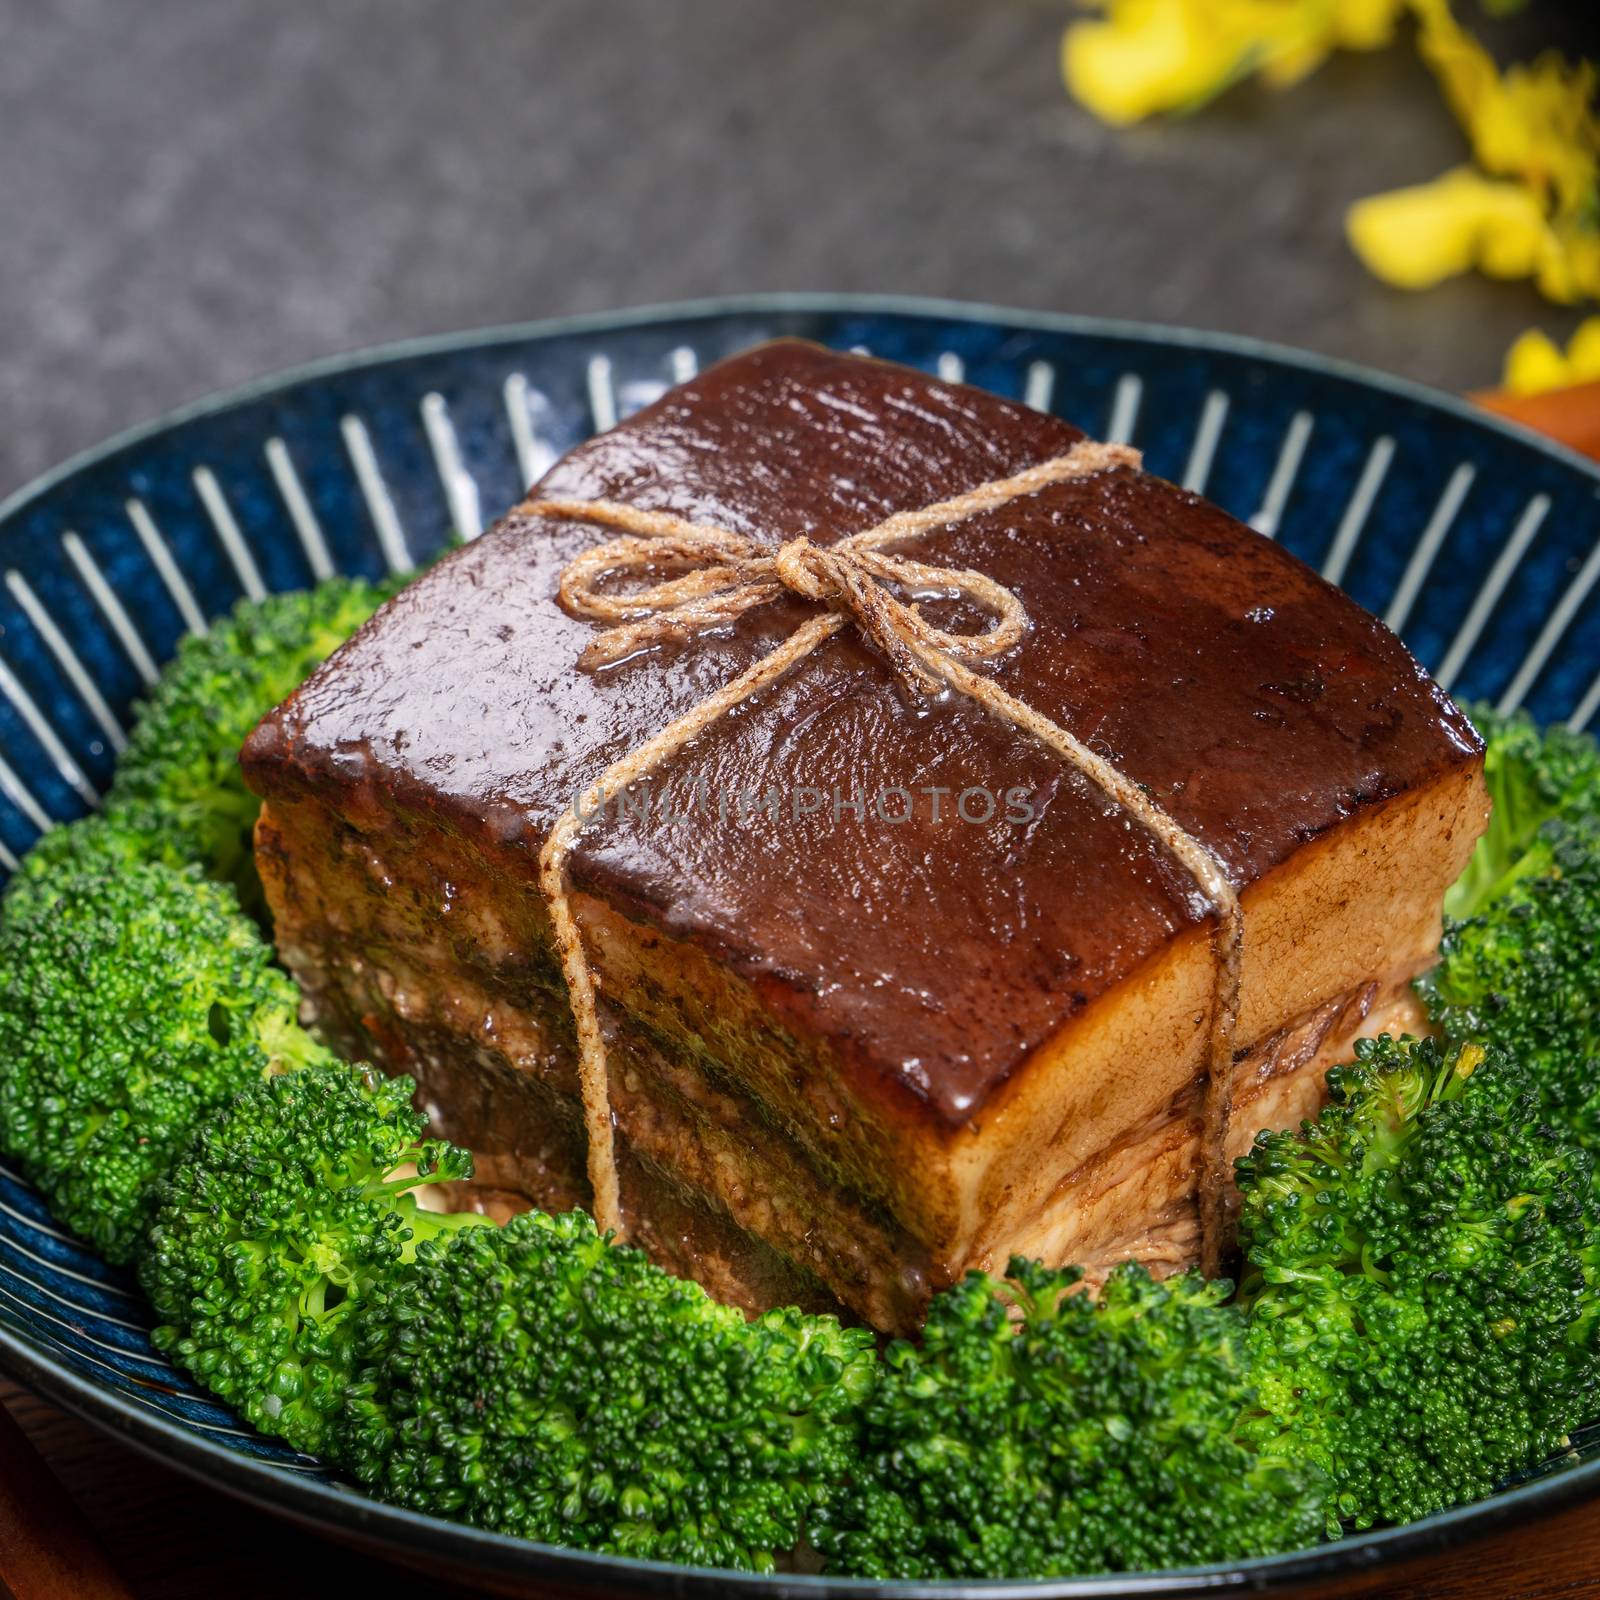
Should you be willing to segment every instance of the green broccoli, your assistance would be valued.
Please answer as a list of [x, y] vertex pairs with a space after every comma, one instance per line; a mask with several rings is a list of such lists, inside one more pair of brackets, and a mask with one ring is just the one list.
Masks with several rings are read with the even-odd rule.
[[1592, 737], [1557, 726], [1541, 730], [1524, 711], [1502, 716], [1484, 707], [1473, 707], [1470, 714], [1485, 741], [1485, 778], [1492, 804], [1490, 822], [1465, 871], [1448, 893], [1444, 905], [1446, 916], [1456, 923], [1476, 916], [1514, 892], [1524, 879], [1544, 876], [1551, 870], [1553, 841], [1565, 827], [1600, 828], [1600, 749]]
[[1317, 1472], [1244, 1447], [1232, 1431], [1249, 1394], [1242, 1317], [1223, 1303], [1232, 1286], [1188, 1274], [1157, 1283], [1138, 1265], [1116, 1269], [1097, 1302], [1077, 1290], [1080, 1275], [1016, 1258], [1003, 1285], [975, 1273], [934, 1300], [920, 1345], [898, 1341], [887, 1353], [881, 1380], [864, 1407], [864, 1468], [812, 1535], [832, 1568], [877, 1578], [1036, 1578], [1113, 1570], [1141, 1570], [1259, 1555], [1315, 1542], [1323, 1488]]
[[1263, 1133], [1237, 1167], [1247, 1274], [1241, 1287], [1259, 1398], [1240, 1431], [1267, 1449], [1321, 1465], [1331, 1481], [1328, 1528], [1404, 1522], [1486, 1494], [1504, 1477], [1565, 1447], [1568, 1431], [1596, 1412], [1597, 1208], [1589, 1153], [1547, 1121], [1532, 1074], [1501, 1048], [1382, 1038], [1358, 1044], [1358, 1062], [1329, 1074], [1331, 1104], [1300, 1132]]
[[189, 864], [179, 851], [163, 852], [162, 841], [128, 822], [97, 814], [53, 826], [35, 842], [7, 883], [0, 903], [5, 917], [15, 919], [32, 916], [56, 903], [85, 870], [109, 874], [152, 861], [179, 868]]
[[815, 1508], [853, 1463], [854, 1408], [876, 1365], [871, 1335], [792, 1310], [773, 1311], [747, 1325], [742, 1314], [597, 1233], [588, 1215], [576, 1212], [556, 1217], [528, 1214], [507, 1225], [423, 1246], [414, 1269], [369, 1306], [362, 1335], [370, 1366], [355, 1392], [338, 1454], [357, 1479], [399, 1504], [533, 1539], [676, 1562], [769, 1569], [800, 1542]]
[[1332, 1104], [1300, 1133], [1263, 1134], [1238, 1167], [1247, 1273], [1236, 1305], [1228, 1285], [1119, 1267], [1097, 1302], [1079, 1291], [1080, 1273], [1013, 1259], [1002, 1283], [974, 1274], [934, 1300], [923, 1339], [878, 1354], [870, 1334], [786, 1308], [752, 1321], [599, 1234], [585, 1214], [522, 1216], [503, 1229], [418, 1204], [423, 1190], [471, 1176], [469, 1155], [430, 1136], [408, 1082], [339, 1063], [296, 1024], [297, 995], [239, 902], [259, 906], [249, 839], [258, 804], [241, 783], [235, 754], [252, 727], [393, 590], [337, 579], [313, 592], [242, 604], [207, 636], [187, 641], [141, 711], [102, 815], [50, 830], [14, 875], [0, 920], [0, 1147], [20, 1160], [62, 1218], [116, 1262], [133, 1259], [160, 1317], [155, 1343], [261, 1430], [333, 1461], [387, 1500], [528, 1538], [667, 1561], [769, 1570], [795, 1556], [873, 1578], [1031, 1578], [1240, 1559], [1461, 1502], [1564, 1447], [1569, 1429], [1600, 1411], [1600, 1199], [1586, 1142], [1600, 1139], [1600, 755], [1591, 739], [1481, 713], [1495, 816], [1448, 906], [1442, 962], [1419, 986], [1442, 1042], [1371, 1040], [1329, 1078]]
[[207, 1122], [157, 1191], [159, 1209], [138, 1266], [141, 1282], [164, 1324], [153, 1333], [156, 1345], [261, 1430], [311, 1454], [321, 1451], [350, 1374], [355, 1327], [370, 1290], [413, 1258], [420, 1241], [486, 1218], [422, 1210], [415, 1197], [420, 1188], [471, 1176], [470, 1155], [426, 1136], [426, 1119], [412, 1109], [410, 1079], [373, 1079], [365, 1069], [334, 1063], [257, 1081]]
[[164, 855], [199, 862], [211, 876], [234, 884], [249, 909], [258, 909], [260, 890], [254, 874], [251, 835], [260, 802], [243, 784], [237, 761], [239, 749], [260, 718], [288, 696], [395, 591], [399, 584], [374, 585], [358, 579], [333, 578], [312, 589], [243, 602], [205, 634], [186, 638], [141, 707], [106, 798], [105, 815], [143, 835]]
[[325, 1053], [298, 1027], [296, 988], [275, 966], [255, 924], [244, 916], [231, 889], [205, 881], [198, 871], [127, 859], [115, 829], [86, 828], [61, 835], [50, 875], [24, 881], [8, 900], [0, 929], [0, 1147], [20, 1162], [61, 1219], [117, 1263], [130, 1259], [151, 1213], [151, 1186], [203, 1115], [262, 1074], [322, 1058]]
[[1600, 752], [1592, 739], [1558, 729], [1540, 733], [1524, 715], [1502, 720], [1477, 713], [1487, 735], [1486, 768], [1494, 806], [1489, 829], [1448, 902], [1464, 920], [1448, 920], [1438, 965], [1418, 983], [1433, 1026], [1457, 1044], [1489, 1037], [1533, 1070], [1550, 1113], [1592, 1146], [1600, 1142]]

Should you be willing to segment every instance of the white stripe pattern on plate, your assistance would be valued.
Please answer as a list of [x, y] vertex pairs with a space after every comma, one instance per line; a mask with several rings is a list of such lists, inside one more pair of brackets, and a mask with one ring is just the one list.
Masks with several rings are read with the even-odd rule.
[[1056, 375], [1053, 365], [1048, 361], [1042, 359], [1031, 362], [1027, 369], [1024, 388], [1024, 403], [1035, 410], [1048, 413], [1051, 409]]
[[1132, 444], [1142, 399], [1143, 382], [1138, 375], [1130, 372], [1121, 375], [1114, 391], [1112, 407], [1106, 430], [1106, 442], [1118, 444]]
[[[0, 1272], [5, 1273], [68, 1310], [93, 1316], [95, 1320], [138, 1334], [148, 1334], [148, 1325], [112, 1315], [100, 1309], [87, 1307], [81, 1302], [67, 1297], [50, 1288], [44, 1283], [21, 1272], [4, 1260], [0, 1260]], [[44, 1265], [49, 1271], [55, 1269], [46, 1261]], [[17, 1246], [17, 1254], [28, 1254]]]
[[1520, 705], [1600, 575], [1600, 539], [1597, 540], [1585, 561], [1552, 610], [1524, 661], [1496, 704], [1497, 713], [1508, 714]]
[[692, 347], [685, 345], [674, 348], [670, 353], [669, 364], [673, 384], [685, 383], [698, 374], [698, 357]]
[[1462, 461], [1453, 471], [1404, 571], [1384, 619], [1385, 624], [1394, 632], [1400, 632], [1408, 618], [1436, 557], [1476, 477], [1476, 466]]
[[214, 473], [209, 467], [203, 465], [194, 468], [192, 480], [246, 596], [253, 601], [265, 599], [267, 592], [254, 558]]
[[1331, 584], [1341, 583], [1394, 457], [1395, 441], [1390, 435], [1382, 435], [1374, 442], [1330, 545], [1320, 573]]
[[965, 367], [963, 359], [956, 352], [947, 351], [939, 353], [936, 363], [936, 375], [943, 381], [950, 383], [961, 383], [965, 377]]
[[[147, 1354], [130, 1350], [89, 1333], [80, 1323], [68, 1321], [29, 1302], [14, 1291], [0, 1285], [0, 1292], [24, 1309], [32, 1317], [40, 1318], [66, 1330], [75, 1337], [71, 1347], [86, 1359], [96, 1360], [80, 1347], [85, 1344], [128, 1361], [136, 1361], [176, 1377], [176, 1369], [158, 1353]], [[42, 1287], [14, 1272], [16, 1279], [38, 1292]], [[52, 1296], [57, 1302], [90, 1315], [97, 1315], [83, 1307], [72, 1307], [70, 1302], [61, 1302], [59, 1296]], [[242, 1431], [238, 1436], [247, 1437]]]
[[126, 745], [125, 732], [80, 658], [20, 571], [13, 569], [6, 573], [6, 585], [96, 722], [104, 732], [113, 750], [120, 752]]
[[[22, 1296], [0, 1283], [0, 1294], [20, 1308], [27, 1317], [41, 1319], [74, 1335], [71, 1341], [61, 1341], [62, 1348], [71, 1350], [83, 1359], [105, 1368], [124, 1381], [135, 1381], [132, 1376], [91, 1354], [80, 1346], [87, 1344], [125, 1360], [142, 1362], [177, 1377], [176, 1369], [156, 1352], [149, 1355], [130, 1351], [89, 1334], [79, 1323], [71, 1322], [30, 1303]], [[220, 1431], [233, 1432], [239, 1437], [251, 1436], [237, 1430], [224, 1430], [213, 1425], [199, 1424]], [[37, 1290], [39, 1286], [13, 1272], [17, 1280]]]
[[503, 392], [523, 489], [527, 488], [543, 476], [555, 459], [555, 451], [535, 434], [533, 419], [533, 393], [525, 375], [515, 371], [505, 379]]
[[[9, 1217], [31, 1231], [65, 1244], [80, 1245], [81, 1241], [76, 1240], [69, 1232], [29, 1216], [0, 1200], [0, 1214]], [[3, 1175], [20, 1187], [26, 1184], [21, 1175], [6, 1168]]]
[[0, 792], [4, 792], [29, 821], [42, 833], [52, 827], [54, 821], [4, 758], [0, 756]]
[[9, 848], [0, 842], [0, 864], [9, 872], [15, 872], [20, 864], [18, 859]]
[[[128, 1398], [135, 1398], [124, 1385], [139, 1383], [134, 1376], [80, 1347], [77, 1340], [90, 1337], [72, 1324], [30, 1305], [10, 1290], [0, 1286], [0, 1294], [17, 1306], [24, 1316], [39, 1318], [75, 1336], [73, 1340], [55, 1340], [56, 1347], [108, 1373], [115, 1380], [114, 1387]], [[199, 1430], [211, 1435], [259, 1442], [261, 1436], [252, 1430], [215, 1423], [171, 1409], [158, 1401], [146, 1386], [139, 1385], [138, 1403], [186, 1427]], [[156, 1355], [137, 1355], [93, 1339], [101, 1348], [128, 1360], [135, 1360], [161, 1367], [178, 1378], [182, 1375]], [[322, 1472], [321, 1465], [309, 1460], [304, 1464], [298, 1461], [276, 1462], [271, 1464], [298, 1472]], [[221, 1402], [210, 1396], [200, 1396], [205, 1402], [221, 1408]]]
[[1190, 454], [1181, 482], [1184, 489], [1197, 494], [1204, 493], [1230, 405], [1230, 398], [1225, 391], [1212, 390], [1207, 395], [1202, 408]]
[[631, 417], [639, 411], [661, 399], [669, 391], [670, 383], [664, 380], [645, 378], [630, 381], [621, 385], [618, 391], [618, 413], [620, 418]]
[[341, 432], [386, 563], [392, 574], [410, 573], [414, 566], [393, 500], [381, 472], [370, 436], [362, 419], [354, 414], [347, 414], [341, 420]]
[[435, 390], [424, 397], [421, 408], [423, 422], [455, 531], [464, 540], [473, 540], [484, 530], [478, 486], [465, 464], [456, 432], [444, 397]]
[[153, 685], [159, 676], [157, 667], [122, 603], [112, 588], [79, 534], [71, 529], [62, 535], [62, 545], [75, 570], [106, 619], [133, 666], [146, 685]]
[[208, 622], [170, 548], [146, 507], [136, 498], [130, 498], [125, 504], [125, 509], [141, 543], [178, 610], [186, 628], [194, 635], [208, 632]]
[[586, 381], [591, 415], [595, 432], [602, 433], [616, 426], [618, 418], [611, 359], [601, 352], [590, 357], [586, 369]]
[[334, 576], [336, 570], [327, 543], [284, 440], [275, 436], [268, 439], [264, 448], [267, 462], [308, 561], [314, 579], [319, 582]]
[[1484, 581], [1435, 676], [1440, 687], [1448, 692], [1477, 642], [1499, 599], [1549, 511], [1551, 502], [1548, 495], [1540, 493], [1529, 501], [1513, 531]]
[[65, 746], [53, 725], [43, 714], [34, 700], [5, 661], [0, 658], [0, 690], [11, 703], [46, 752], [62, 779], [92, 807], [99, 805], [100, 796]]
[[17, 1253], [27, 1257], [53, 1274], [70, 1279], [111, 1297], [131, 1303], [138, 1303], [139, 1296], [119, 1286], [90, 1277], [73, 1269], [51, 1261], [13, 1241], [11, 1247]]
[[1566, 725], [1574, 732], [1582, 731], [1600, 709], [1600, 673], [1595, 679], [1580, 701]]
[[1306, 448], [1314, 428], [1314, 417], [1304, 409], [1293, 415], [1287, 428], [1274, 466], [1258, 509], [1249, 520], [1249, 526], [1266, 537], [1275, 538]]

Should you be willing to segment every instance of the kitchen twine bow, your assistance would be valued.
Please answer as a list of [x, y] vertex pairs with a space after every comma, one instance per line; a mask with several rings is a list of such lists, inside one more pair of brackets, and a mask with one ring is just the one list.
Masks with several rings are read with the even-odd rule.
[[[594, 1214], [601, 1228], [623, 1233], [605, 1050], [591, 969], [569, 899], [567, 864], [576, 840], [612, 795], [645, 777], [729, 710], [756, 695], [851, 622], [879, 649], [910, 695], [923, 696], [947, 686], [1055, 752], [1119, 805], [1177, 860], [1215, 911], [1213, 992], [1209, 1024], [1199, 1197], [1203, 1269], [1218, 1272], [1226, 1234], [1226, 1152], [1242, 949], [1242, 916], [1237, 896], [1215, 857], [1138, 786], [1064, 729], [965, 664], [1001, 655], [1021, 640], [1029, 621], [1019, 597], [981, 572], [943, 567], [886, 553], [884, 547], [1008, 504], [1058, 483], [1121, 467], [1139, 468], [1140, 454], [1123, 446], [1083, 441], [1062, 455], [942, 502], [900, 513], [824, 548], [799, 537], [775, 550], [722, 528], [606, 500], [539, 499], [520, 506], [521, 514], [612, 527], [621, 535], [576, 556], [561, 573], [560, 600], [570, 614], [608, 624], [579, 657], [585, 669], [614, 664], [659, 642], [687, 640], [791, 593], [829, 608], [802, 624], [777, 648], [606, 770], [553, 829], [541, 851], [540, 876], [575, 1020]], [[889, 587], [975, 602], [995, 619], [984, 632], [953, 635], [927, 622], [916, 601], [897, 598]], [[628, 591], [602, 589], [605, 578], [663, 566], [687, 566], [684, 574]]]

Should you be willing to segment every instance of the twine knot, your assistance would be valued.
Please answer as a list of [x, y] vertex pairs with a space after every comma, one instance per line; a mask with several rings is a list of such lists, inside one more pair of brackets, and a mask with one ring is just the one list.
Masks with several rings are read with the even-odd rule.
[[[1118, 804], [1185, 868], [1216, 913], [1213, 999], [1208, 1024], [1200, 1196], [1204, 1269], [1214, 1275], [1220, 1264], [1225, 1223], [1226, 1148], [1243, 933], [1240, 903], [1218, 861], [1137, 785], [1071, 733], [965, 663], [997, 656], [1020, 642], [1030, 624], [1019, 596], [985, 574], [888, 553], [886, 547], [1007, 505], [1055, 484], [1141, 463], [1136, 450], [1083, 440], [1063, 455], [938, 503], [902, 512], [825, 547], [802, 535], [773, 548], [721, 527], [606, 500], [540, 499], [523, 504], [522, 514], [614, 528], [619, 535], [572, 558], [560, 576], [559, 599], [571, 615], [606, 624], [579, 655], [586, 670], [614, 664], [666, 640], [683, 641], [730, 624], [745, 612], [792, 594], [825, 608], [752, 665], [609, 767], [553, 829], [541, 850], [541, 883], [574, 1014], [595, 1218], [602, 1228], [623, 1232], [605, 1047], [594, 979], [568, 890], [566, 862], [581, 831], [612, 795], [647, 776], [722, 716], [775, 682], [849, 622], [872, 642], [913, 697], [947, 686], [1058, 755]], [[988, 613], [991, 623], [977, 632], [950, 632], [930, 622], [920, 607], [932, 599], [964, 601]], [[665, 569], [679, 569], [671, 576], [642, 580]]]
[[[743, 613], [791, 594], [828, 607], [854, 623], [883, 655], [909, 694], [927, 694], [940, 688], [940, 676], [925, 663], [931, 653], [964, 661], [994, 657], [1015, 647], [1028, 629], [1027, 613], [1016, 593], [985, 574], [889, 554], [883, 547], [974, 514], [968, 495], [879, 523], [825, 547], [802, 535], [773, 550], [731, 530], [608, 501], [540, 500], [523, 507], [526, 513], [623, 528], [628, 531], [574, 557], [561, 574], [559, 597], [568, 614], [609, 625], [580, 654], [580, 665], [589, 670], [617, 663], [659, 643], [682, 640], [728, 625]], [[980, 632], [953, 632], [929, 622], [920, 606], [934, 599], [967, 602], [988, 613], [991, 622]], [[618, 588], [614, 579], [679, 567], [677, 575]]]

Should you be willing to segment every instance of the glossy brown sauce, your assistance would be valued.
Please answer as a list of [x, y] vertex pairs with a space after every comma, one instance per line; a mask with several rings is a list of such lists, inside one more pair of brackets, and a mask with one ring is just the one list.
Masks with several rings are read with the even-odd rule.
[[[653, 787], [696, 815], [678, 826], [613, 814], [587, 831], [571, 862], [574, 885], [716, 953], [753, 980], [780, 1025], [824, 1038], [856, 1070], [877, 1075], [943, 1123], [959, 1124], [1060, 1025], [1206, 913], [1186, 876], [1129, 820], [1037, 746], [958, 699], [911, 706], [871, 650], [842, 634], [767, 694], [727, 716], [661, 772]], [[1122, 470], [1067, 484], [915, 543], [909, 553], [981, 569], [1017, 592], [1034, 622], [1028, 639], [994, 669], [1007, 688], [1107, 756], [1214, 852], [1241, 890], [1361, 807], [1429, 781], [1477, 752], [1470, 727], [1388, 630], [1274, 543], [1163, 480]], [[421, 807], [533, 864], [551, 822], [592, 777], [771, 647], [809, 613], [796, 601], [749, 614], [733, 629], [587, 675], [573, 665], [591, 631], [554, 601], [560, 567], [603, 532], [511, 515], [405, 592], [251, 738], [244, 766], [264, 794], [314, 790], [359, 822]], [[805, 532], [820, 543], [1059, 454], [1080, 435], [1066, 424], [993, 396], [878, 363], [782, 342], [727, 361], [561, 461], [540, 485], [544, 495], [610, 498], [716, 523], [774, 544]], [[910, 822], [872, 815], [872, 796], [909, 790]], [[963, 789], [997, 797], [988, 821], [980, 799], [956, 811]], [[1028, 792], [1029, 819], [1002, 802], [1009, 790]], [[771, 811], [737, 804], [739, 795], [778, 795]], [[803, 813], [799, 792], [821, 790], [828, 804]]]

